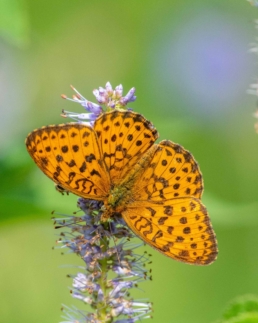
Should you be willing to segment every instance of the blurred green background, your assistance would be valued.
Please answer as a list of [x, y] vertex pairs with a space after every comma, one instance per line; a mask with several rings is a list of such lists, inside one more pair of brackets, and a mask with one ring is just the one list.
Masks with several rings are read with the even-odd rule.
[[60, 115], [61, 109], [84, 112], [81, 107], [60, 98], [60, 94], [73, 95], [68, 85], [72, 84], [89, 100], [94, 100], [92, 90], [110, 81], [113, 86], [123, 83], [125, 93], [132, 87], [136, 87], [137, 100], [129, 106], [152, 121], [159, 131], [161, 139], [169, 139], [182, 145], [193, 153], [200, 165], [204, 177], [205, 189], [203, 200], [209, 211], [219, 244], [219, 257], [215, 263], [207, 267], [197, 267], [175, 262], [153, 251], [153, 281], [142, 284], [137, 296], [141, 298], [149, 298], [154, 304], [154, 323], [211, 323], [220, 318], [226, 305], [233, 298], [246, 293], [258, 294], [258, 135], [254, 130], [255, 97], [246, 94], [249, 84], [256, 81], [258, 73], [256, 56], [247, 51], [257, 35], [253, 21], [258, 17], [258, 8], [253, 7], [245, 0], [193, 0], [177, 1], [161, 0], [157, 1], [143, 0], [116, 1], [58, 0], [0, 0], [0, 132], [0, 240], [1, 244], [0, 273], [0, 321], [7, 323], [37, 323], [60, 322], [61, 304], [80, 306], [79, 301], [73, 300], [69, 294], [70, 280], [65, 276], [72, 270], [62, 265], [82, 264], [74, 255], [60, 256], [60, 251], [51, 249], [57, 237], [50, 220], [52, 209], [70, 215], [76, 208], [76, 196], [63, 196], [55, 191], [52, 182], [40, 172], [29, 157], [24, 144], [25, 137], [33, 129], [44, 125], [64, 122]]

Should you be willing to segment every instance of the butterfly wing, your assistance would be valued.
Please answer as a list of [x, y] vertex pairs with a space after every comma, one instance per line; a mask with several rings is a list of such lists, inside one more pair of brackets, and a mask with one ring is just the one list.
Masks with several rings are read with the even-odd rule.
[[28, 135], [25, 142], [29, 153], [34, 161], [38, 166], [47, 176], [64, 189], [82, 197], [98, 200], [102, 200], [107, 197], [110, 186], [110, 180], [105, 168], [102, 157], [94, 130], [88, 126], [76, 123], [67, 123], [69, 124], [54, 125], [35, 130]]
[[172, 258], [189, 264], [206, 265], [211, 263], [217, 258], [217, 247], [216, 238], [206, 209], [198, 199], [185, 197], [165, 201], [162, 205], [146, 202], [144, 206], [137, 202], [129, 207], [122, 213], [123, 217], [128, 225], [136, 235], [144, 241], [165, 255]]
[[203, 187], [202, 175], [198, 165], [191, 154], [181, 146], [173, 143], [167, 140], [164, 140], [159, 143], [155, 152], [148, 166], [136, 183], [134, 191], [134, 197], [137, 201], [142, 200], [161, 201], [174, 198], [187, 196], [191, 197], [201, 198]]
[[152, 124], [141, 115], [130, 111], [121, 111], [115, 110], [115, 111], [104, 113], [95, 121], [94, 127], [103, 156], [104, 161], [107, 167], [107, 171], [109, 172], [112, 185], [119, 184], [126, 174], [131, 171], [133, 167], [137, 162], [152, 145], [158, 137], [157, 131]]
[[199, 264], [203, 265], [211, 263], [216, 259], [217, 251], [217, 247], [215, 235], [211, 225], [207, 211], [199, 199], [202, 193], [203, 187], [202, 177], [198, 165], [190, 153], [180, 146], [168, 141], [163, 141], [154, 147], [152, 155], [147, 166], [140, 177], [136, 181], [132, 190], [132, 201], [122, 213], [125, 220], [131, 229], [146, 242], [168, 256], [178, 260], [192, 264]]

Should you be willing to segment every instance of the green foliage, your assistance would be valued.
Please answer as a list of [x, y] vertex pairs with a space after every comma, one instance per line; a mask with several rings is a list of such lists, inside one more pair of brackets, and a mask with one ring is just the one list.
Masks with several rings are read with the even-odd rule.
[[[37, 205], [36, 201], [37, 195], [34, 190], [31, 181], [31, 170], [33, 169], [33, 165], [24, 159], [20, 149], [13, 149], [13, 152], [9, 152], [8, 154], [3, 154], [2, 158], [0, 158], [0, 176], [1, 180], [0, 191], [0, 206], [1, 204], [0, 214], [3, 214], [0, 219], [0, 221], [5, 221], [9, 218], [14, 218], [28, 215], [28, 210], [30, 210], [31, 215], [34, 211], [38, 216], [41, 212], [41, 208]], [[19, 205], [19, 210], [17, 210], [17, 205]], [[16, 201], [15, 203], [12, 201]]]
[[245, 314], [241, 314], [236, 317], [233, 318], [225, 321], [222, 321], [222, 323], [258, 323], [258, 313], [243, 313]]
[[223, 315], [224, 318], [220, 321], [217, 323], [258, 323], [258, 296], [252, 295], [245, 295], [240, 297], [239, 297], [234, 300], [230, 303], [228, 307], [225, 311]]

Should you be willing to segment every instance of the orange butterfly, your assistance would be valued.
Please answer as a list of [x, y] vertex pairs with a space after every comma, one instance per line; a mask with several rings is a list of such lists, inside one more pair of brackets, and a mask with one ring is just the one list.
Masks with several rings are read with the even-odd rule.
[[167, 256], [180, 261], [192, 264], [205, 265], [209, 264], [215, 260], [218, 252], [215, 234], [212, 228], [206, 209], [200, 200], [203, 189], [202, 177], [198, 165], [190, 153], [181, 146], [164, 139], [158, 144], [153, 144], [159, 136], [154, 126], [141, 115], [130, 111], [115, 110], [104, 113], [97, 118], [93, 127], [88, 126], [78, 123], [72, 123], [49, 126], [38, 129], [29, 134], [26, 140], [27, 149], [32, 158], [41, 170], [60, 187], [84, 198], [103, 201], [104, 205], [103, 209], [102, 220], [107, 220], [115, 213], [121, 214], [125, 221], [135, 234], [148, 244]]

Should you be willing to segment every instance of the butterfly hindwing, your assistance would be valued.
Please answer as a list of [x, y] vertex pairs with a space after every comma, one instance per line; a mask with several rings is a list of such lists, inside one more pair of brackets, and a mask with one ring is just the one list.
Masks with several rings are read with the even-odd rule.
[[216, 238], [206, 209], [198, 199], [192, 198], [177, 198], [175, 199], [166, 201], [162, 204], [147, 203], [136, 202], [131, 204], [126, 210], [122, 212], [123, 217], [132, 231], [144, 241], [165, 255], [174, 259], [191, 264], [204, 265], [211, 263], [216, 259], [217, 253], [217, 247]]

